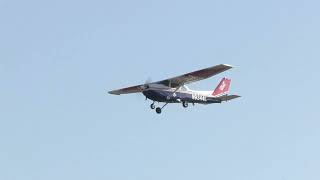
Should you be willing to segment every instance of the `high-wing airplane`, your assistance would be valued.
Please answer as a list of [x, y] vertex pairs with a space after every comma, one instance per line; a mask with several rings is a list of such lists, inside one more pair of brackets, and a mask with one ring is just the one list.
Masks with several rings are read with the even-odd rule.
[[[223, 78], [214, 91], [197, 91], [189, 89], [186, 85], [187, 84], [209, 78], [232, 68], [232, 66], [225, 64], [221, 64], [215, 66], [200, 70], [196, 71], [172, 78], [167, 79], [160, 81], [148, 83], [120, 89], [111, 91], [109, 91], [110, 94], [119, 95], [123, 94], [136, 93], [143, 93], [147, 100], [148, 98], [154, 102], [150, 105], [151, 109], [155, 109], [158, 114], [160, 114], [165, 106], [169, 103], [181, 103], [185, 108], [188, 107], [188, 103], [192, 103], [194, 105], [195, 103], [202, 104], [206, 104], [219, 103], [231, 100], [241, 96], [235, 95], [228, 95], [231, 79]], [[155, 102], [161, 102], [166, 103], [161, 107], [155, 107]]]

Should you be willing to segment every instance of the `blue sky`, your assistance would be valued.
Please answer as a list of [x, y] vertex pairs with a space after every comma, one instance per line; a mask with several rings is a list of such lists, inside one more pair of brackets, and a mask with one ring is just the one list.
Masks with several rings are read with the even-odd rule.
[[[255, 1], [251, 0], [237, 1], [141, 1], [104, 1], [100, 0], [80, 1], [0, 0], [0, 7], [0, 143], [0, 180], [108, 179], [119, 180], [133, 179], [142, 180], [182, 179], [187, 180], [199, 179], [288, 180], [308, 179], [315, 180], [320, 178], [319, 90], [320, 26], [319, 1], [312, 0], [298, 1]], [[109, 90], [142, 83], [147, 79], [159, 80], [222, 63], [233, 64], [235, 68], [214, 78], [192, 84], [190, 88], [208, 90], [214, 88], [222, 77], [226, 76], [233, 79], [231, 91], [244, 97], [228, 103], [206, 106], [199, 105], [185, 109], [180, 105], [168, 105], [160, 116], [149, 109], [149, 104], [142, 95], [114, 96], [105, 93]]]

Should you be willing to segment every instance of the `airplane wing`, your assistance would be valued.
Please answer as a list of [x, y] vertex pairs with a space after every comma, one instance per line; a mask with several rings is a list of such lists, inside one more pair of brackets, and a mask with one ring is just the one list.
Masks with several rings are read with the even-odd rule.
[[225, 64], [222, 64], [218, 65], [200, 70], [189, 73], [183, 75], [168, 79], [157, 82], [154, 83], [158, 84], [162, 84], [169, 87], [176, 88], [184, 85], [187, 84], [205, 79], [206, 79], [213, 76], [223, 72], [227, 70], [232, 68], [232, 66]]
[[134, 86], [120, 89], [111, 91], [109, 91], [110, 94], [119, 95], [123, 94], [136, 93], [142, 92], [143, 90], [144, 85], [136, 85], [138, 86]]
[[215, 66], [200, 70], [189, 73], [179, 76], [156, 82], [144, 84], [139, 85], [120, 89], [111, 91], [109, 91], [110, 94], [119, 95], [123, 94], [136, 93], [143, 92], [144, 89], [152, 85], [160, 84], [169, 87], [173, 88], [177, 88], [190, 83], [208, 78], [232, 68], [232, 66], [224, 64], [220, 64]]

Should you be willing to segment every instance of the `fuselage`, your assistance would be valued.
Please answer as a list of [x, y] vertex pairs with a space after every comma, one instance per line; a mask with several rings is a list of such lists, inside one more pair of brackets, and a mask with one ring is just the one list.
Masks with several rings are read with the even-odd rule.
[[149, 88], [142, 92], [147, 98], [157, 102], [178, 103], [184, 102], [193, 103], [206, 104], [217, 103], [221, 103], [221, 100], [214, 97], [213, 97], [209, 91], [196, 91], [188, 89], [180, 90], [180, 89], [176, 91], [175, 89], [171, 88], [167, 89], [161, 88]]

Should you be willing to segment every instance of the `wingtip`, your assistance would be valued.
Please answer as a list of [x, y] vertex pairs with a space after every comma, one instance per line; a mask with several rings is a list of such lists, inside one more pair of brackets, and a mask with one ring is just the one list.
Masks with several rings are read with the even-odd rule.
[[231, 68], [233, 68], [233, 66], [229, 64], [221, 64], [221, 65]]
[[108, 91], [108, 94], [117, 95], [121, 95], [119, 94], [118, 94], [114, 91]]

